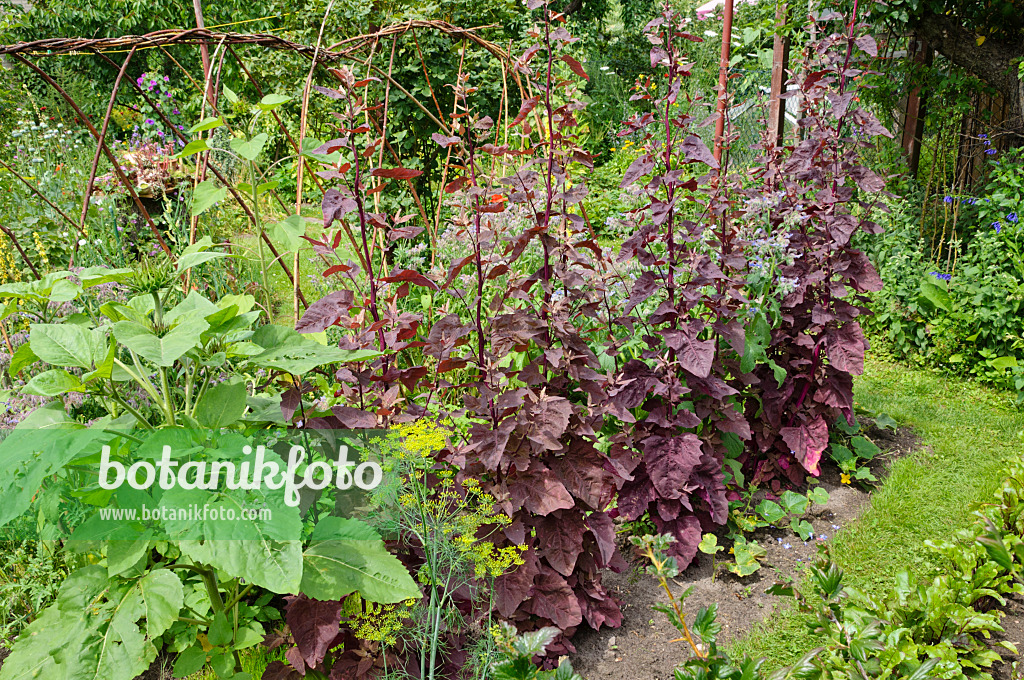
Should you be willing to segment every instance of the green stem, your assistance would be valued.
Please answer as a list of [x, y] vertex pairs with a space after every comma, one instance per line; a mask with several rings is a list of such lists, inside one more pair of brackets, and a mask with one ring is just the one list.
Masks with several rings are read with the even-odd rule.
[[254, 221], [256, 229], [256, 237], [259, 249], [261, 273], [266, 307], [268, 318], [268, 323], [272, 322], [272, 308], [269, 283], [267, 275], [267, 268], [262, 237], [263, 230], [261, 217], [259, 212], [258, 197], [258, 176], [256, 166], [254, 161], [250, 161], [250, 169], [252, 188], [253, 211]]
[[[139, 423], [144, 427], [149, 430], [155, 429], [138, 411], [127, 404], [117, 393], [112, 380], [111, 382], [111, 396], [114, 401], [136, 418]], [[125, 367], [122, 363], [121, 367]]]
[[245, 588], [228, 602], [225, 606], [225, 608], [230, 609], [237, 605], [246, 594], [248, 594], [253, 587], [253, 584], [248, 584]]
[[193, 404], [189, 413], [190, 416], [195, 417], [195, 411], [198, 404], [201, 400], [207, 390], [210, 379], [210, 373], [208, 370], [204, 376], [204, 380], [202, 385], [196, 396]]
[[169, 424], [175, 426], [176, 420], [171, 398], [171, 394], [167, 377], [167, 371], [166, 367], [160, 367], [159, 370], [164, 398], [163, 403], [164, 410]]
[[197, 568], [197, 572], [201, 575], [204, 585], [208, 593], [214, 613], [220, 612], [224, 610], [224, 602], [221, 595], [215, 572], [211, 569]]

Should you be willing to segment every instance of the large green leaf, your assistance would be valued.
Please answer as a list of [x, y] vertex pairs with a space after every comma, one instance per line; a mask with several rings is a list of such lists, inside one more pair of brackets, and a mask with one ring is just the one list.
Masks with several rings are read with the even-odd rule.
[[305, 234], [306, 227], [304, 218], [299, 215], [291, 215], [285, 219], [275, 223], [272, 228], [272, 236], [283, 244], [284, 244], [287, 250], [292, 251], [299, 249], [303, 242], [301, 237]]
[[331, 517], [320, 522], [314, 530], [313, 541], [303, 554], [303, 568], [301, 591], [310, 597], [321, 600], [337, 599], [358, 591], [363, 598], [373, 602], [392, 603], [420, 597], [420, 589], [403, 564], [389, 552], [380, 537], [373, 529], [359, 520]]
[[210, 236], [205, 236], [200, 240], [186, 248], [179, 257], [177, 263], [177, 272], [181, 273], [204, 262], [224, 257], [228, 257], [227, 253], [209, 251], [213, 244]]
[[201, 426], [211, 429], [219, 429], [233, 424], [240, 419], [246, 408], [247, 389], [245, 383], [240, 378], [232, 381], [220, 383], [209, 389], [197, 403], [194, 416]]
[[920, 296], [926, 300], [937, 309], [940, 309], [947, 312], [952, 312], [953, 307], [951, 298], [947, 289], [934, 281], [926, 278], [921, 281], [920, 288]]
[[202, 120], [198, 123], [190, 128], [188, 132], [190, 133], [195, 133], [205, 131], [219, 127], [224, 124], [219, 117], [209, 117]]
[[81, 281], [84, 288], [89, 288], [95, 286], [113, 282], [122, 282], [133, 277], [134, 273], [132, 269], [128, 268], [113, 269], [103, 266], [95, 266], [84, 269], [76, 274], [77, 278]]
[[8, 369], [8, 374], [12, 377], [16, 376], [23, 368], [32, 364], [39, 360], [39, 359], [32, 350], [30, 343], [25, 343], [18, 347], [18, 348], [12, 356], [10, 362]]
[[138, 584], [146, 609], [147, 631], [150, 637], [154, 637], [168, 630], [176, 620], [182, 608], [184, 599], [184, 590], [182, 582], [174, 572], [168, 570], [160, 569], [149, 573], [139, 580]]
[[21, 393], [29, 395], [50, 397], [74, 391], [81, 391], [83, 382], [63, 369], [51, 369], [32, 377], [26, 385], [22, 388]]
[[188, 317], [203, 318], [205, 319], [219, 311], [218, 306], [196, 291], [191, 291], [184, 299], [172, 308], [164, 313], [164, 322], [169, 325], [174, 325], [180, 320]]
[[97, 361], [101, 362], [107, 353], [106, 332], [101, 329], [89, 329], [73, 324], [31, 324], [30, 329], [30, 337], [29, 342], [32, 350], [39, 359], [54, 366], [86, 368], [90, 370]]
[[227, 191], [227, 187], [218, 187], [213, 180], [205, 180], [197, 185], [193, 188], [191, 214], [193, 216], [198, 216], [226, 197]]
[[266, 112], [271, 111], [291, 100], [291, 97], [284, 95], [272, 93], [263, 97], [257, 105], [261, 110]]
[[314, 341], [305, 341], [294, 345], [269, 349], [251, 358], [250, 362], [258, 367], [274, 369], [298, 375], [304, 374], [319, 366], [335, 363], [363, 361], [380, 356], [379, 352], [372, 350], [345, 350], [335, 347], [325, 347]]
[[229, 141], [230, 148], [245, 159], [249, 161], [254, 161], [260, 154], [269, 137], [267, 133], [259, 133], [250, 140], [239, 138], [234, 138]]
[[[27, 510], [45, 478], [58, 473], [70, 462], [91, 447], [97, 447], [100, 440], [106, 440], [112, 437], [101, 430], [85, 429], [79, 424], [57, 418], [54, 409], [37, 409], [32, 418], [27, 418], [0, 443], [0, 470], [5, 471], [0, 477], [0, 528]], [[58, 405], [62, 417], [63, 405]]]
[[173, 574], [153, 574], [132, 583], [108, 578], [105, 568], [93, 565], [73, 572], [63, 584], [56, 602], [22, 633], [0, 671], [1, 680], [40, 680], [44, 679], [91, 680], [131, 680], [147, 670], [157, 655], [156, 639], [171, 625], [170, 612], [183, 601], [181, 583]]
[[[269, 489], [216, 491], [188, 490], [177, 487], [163, 494], [159, 505], [170, 508], [208, 507], [208, 516], [190, 519], [176, 518], [163, 522], [170, 538], [177, 541], [182, 553], [197, 562], [211, 565], [235, 578], [240, 578], [276, 593], [296, 593], [300, 585], [302, 572], [301, 521], [298, 508], [284, 504], [284, 490]], [[243, 511], [250, 508], [266, 508], [270, 513], [266, 519], [243, 517]], [[229, 521], [218, 519], [228, 515], [236, 518]]]
[[209, 326], [205, 320], [196, 318], [187, 318], [162, 337], [158, 337], [152, 330], [133, 321], [122, 321], [113, 325], [113, 334], [118, 341], [145, 359], [161, 367], [171, 367], [175, 361], [200, 344], [201, 335]]

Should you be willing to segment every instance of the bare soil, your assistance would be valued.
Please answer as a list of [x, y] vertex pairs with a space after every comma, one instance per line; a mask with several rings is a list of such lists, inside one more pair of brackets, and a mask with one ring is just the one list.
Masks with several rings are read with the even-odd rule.
[[[815, 561], [820, 551], [827, 551], [828, 538], [858, 517], [870, 502], [870, 492], [840, 483], [839, 469], [823, 465], [820, 485], [829, 492], [830, 498], [826, 507], [813, 507], [808, 519], [814, 527], [814, 540], [804, 542], [790, 530], [762, 529], [752, 535], [767, 551], [760, 571], [742, 580], [719, 566], [713, 576], [711, 558], [699, 553], [697, 561], [671, 584], [676, 599], [690, 586], [694, 588], [681, 607], [690, 621], [700, 608], [717, 603], [721, 645], [743, 635], [775, 609], [787, 603], [765, 592], [779, 580], [797, 579], [806, 565]], [[672, 678], [674, 668], [688, 657], [689, 648], [663, 614], [652, 609], [653, 605], [668, 602], [667, 596], [654, 579], [644, 574], [644, 564], [633, 556], [631, 545], [620, 546], [633, 568], [620, 574], [606, 573], [602, 580], [623, 605], [623, 625], [619, 629], [595, 631], [584, 625], [572, 639], [578, 651], [572, 658], [573, 667], [587, 680], [618, 680], [628, 678], [659, 680]], [[881, 480], [894, 460], [920, 448], [920, 439], [909, 429], [881, 430], [863, 422], [864, 433], [883, 450], [871, 464], [872, 473]]]

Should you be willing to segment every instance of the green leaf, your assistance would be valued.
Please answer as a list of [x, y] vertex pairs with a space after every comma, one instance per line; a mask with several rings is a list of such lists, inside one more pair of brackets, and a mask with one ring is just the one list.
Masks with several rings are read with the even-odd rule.
[[855, 460], [856, 456], [850, 449], [844, 446], [836, 444], [830, 444], [830, 451], [833, 459], [839, 464]]
[[997, 370], [1004, 370], [1010, 368], [1018, 367], [1018, 362], [1014, 356], [1004, 356], [991, 360], [991, 366]]
[[810, 490], [808, 497], [811, 502], [817, 505], [826, 505], [829, 500], [829, 494], [826, 489], [820, 486], [816, 486]]
[[161, 367], [169, 367], [186, 353], [200, 344], [201, 334], [210, 326], [204, 319], [187, 318], [162, 337], [158, 337], [154, 332], [140, 324], [130, 321], [122, 321], [113, 325], [113, 335], [119, 342], [145, 359]]
[[194, 415], [196, 419], [203, 427], [216, 430], [229, 426], [237, 422], [245, 412], [247, 393], [245, 382], [237, 378], [230, 381], [220, 383], [209, 389], [197, 403]]
[[10, 362], [8, 369], [8, 373], [11, 377], [15, 377], [24, 368], [34, 363], [39, 360], [38, 356], [32, 351], [30, 343], [22, 343], [12, 356]]
[[806, 512], [808, 505], [808, 501], [807, 497], [796, 493], [792, 491], [786, 490], [780, 496], [780, 501], [790, 514], [801, 515]]
[[756, 542], [745, 542], [737, 541], [734, 545], [733, 550], [736, 562], [727, 564], [727, 569], [741, 577], [749, 576], [760, 569], [760, 561], [768, 552]]
[[200, 152], [210, 150], [207, 140], [202, 138], [190, 142], [176, 154], [175, 158], [184, 158]]
[[713, 555], [725, 549], [723, 546], [719, 546], [717, 542], [717, 537], [711, 533], [705, 533], [702, 537], [702, 539], [698, 545], [698, 549], [704, 554]]
[[147, 633], [150, 638], [155, 638], [167, 631], [177, 619], [183, 606], [184, 600], [184, 587], [178, 576], [172, 570], [160, 569], [147, 573], [138, 583], [146, 609], [146, 619]]
[[269, 135], [265, 133], [259, 133], [250, 140], [239, 138], [234, 138], [229, 141], [230, 148], [243, 158], [249, 161], [254, 161], [260, 154], [264, 146], [269, 139]]
[[91, 446], [96, 446], [99, 440], [112, 437], [99, 430], [85, 429], [80, 425], [66, 419], [62, 403], [49, 408], [41, 407], [28, 417], [0, 443], [0, 468], [5, 472], [0, 478], [0, 528], [22, 514], [30, 505], [33, 497], [39, 489], [44, 479], [58, 473], [69, 463]]
[[22, 388], [21, 393], [29, 395], [50, 397], [74, 391], [82, 391], [82, 384], [80, 380], [63, 369], [51, 369], [35, 376]]
[[319, 523], [314, 532], [314, 539], [303, 555], [302, 592], [315, 599], [325, 600], [338, 599], [353, 592], [359, 592], [364, 599], [380, 603], [393, 603], [420, 597], [420, 589], [401, 562], [389, 552], [380, 537], [366, 524], [354, 519], [332, 517]]
[[305, 220], [299, 215], [292, 215], [287, 218], [275, 223], [272, 228], [272, 234], [273, 238], [285, 245], [286, 249], [290, 251], [297, 251], [303, 242], [302, 237], [305, 233], [306, 229]]
[[194, 187], [192, 194], [191, 216], [198, 216], [225, 198], [227, 194], [227, 187], [221, 187], [218, 188], [214, 180], [205, 180]]
[[222, 610], [215, 614], [209, 630], [208, 638], [210, 643], [215, 646], [227, 646], [232, 640], [233, 635], [232, 627], [227, 618], [225, 612]]
[[277, 188], [280, 184], [280, 180], [271, 180], [271, 181], [262, 183], [257, 185], [256, 192], [258, 196], [264, 194]]
[[291, 97], [279, 94], [274, 93], [264, 96], [262, 99], [257, 105], [262, 111], [269, 112], [279, 107], [285, 103], [291, 101]]
[[258, 367], [274, 369], [297, 375], [302, 375], [317, 367], [329, 364], [360, 361], [365, 361], [381, 355], [373, 350], [345, 350], [335, 347], [324, 347], [315, 342], [306, 341], [292, 346], [269, 349], [251, 358], [250, 362]]
[[177, 262], [177, 272], [181, 273], [204, 262], [228, 256], [225, 252], [211, 252], [206, 249], [212, 247], [212, 241], [210, 236], [205, 236], [199, 241], [187, 247], [182, 253]]
[[132, 269], [128, 268], [113, 269], [103, 266], [95, 266], [84, 269], [76, 275], [82, 283], [83, 287], [87, 289], [95, 286], [113, 282], [123, 282], [133, 277], [134, 273]]
[[755, 509], [758, 514], [772, 525], [786, 517], [786, 511], [778, 504], [769, 500], [765, 499], [758, 504]]
[[759, 312], [746, 330], [746, 335], [743, 356], [741, 360], [741, 371], [748, 373], [753, 371], [757, 364], [762, 360], [767, 359], [766, 348], [770, 343], [770, 328], [763, 313]]
[[186, 319], [203, 319], [210, 323], [210, 318], [220, 313], [220, 308], [197, 291], [193, 290], [180, 302], [172, 308], [164, 313], [164, 323], [173, 326]]
[[898, 429], [898, 423], [890, 415], [883, 413], [881, 413], [876, 416], [875, 421], [876, 426], [880, 429], [890, 429], [894, 431]]
[[189, 134], [205, 131], [219, 127], [224, 124], [220, 118], [216, 117], [213, 117], [204, 119], [189, 129]]
[[239, 102], [239, 98], [237, 94], [226, 85], [223, 85], [223, 92], [226, 99], [232, 104], [236, 104]]
[[156, 657], [155, 635], [141, 629], [138, 622], [147, 617], [148, 610], [140, 582], [125, 584], [108, 578], [104, 569], [94, 565], [73, 572], [63, 584], [56, 603], [47, 608], [22, 634], [0, 672], [2, 680], [38, 680], [53, 678], [73, 678], [77, 680], [132, 680], [145, 671]]
[[929, 277], [921, 281], [920, 288], [920, 297], [928, 301], [935, 308], [948, 312], [952, 312], [953, 307], [951, 297], [945, 287], [941, 286]]
[[83, 290], [81, 285], [72, 281], [66, 279], [62, 279], [55, 282], [49, 293], [49, 300], [53, 302], [68, 302], [76, 299]]
[[870, 440], [862, 436], [856, 436], [851, 439], [851, 445], [859, 458], [869, 460], [873, 459], [880, 451], [879, 447]]
[[173, 673], [174, 677], [186, 677], [198, 672], [205, 666], [207, 659], [207, 655], [200, 644], [196, 644], [186, 649], [178, 655], [173, 668]]
[[110, 578], [124, 573], [140, 562], [141, 558], [150, 551], [152, 544], [149, 540], [109, 540], [106, 544], [107, 573]]
[[[209, 517], [191, 521], [177, 518], [162, 522], [170, 537], [177, 541], [182, 553], [196, 562], [212, 566], [235, 578], [240, 578], [275, 593], [297, 593], [302, 577], [302, 547], [299, 539], [302, 529], [298, 508], [285, 505], [283, 491], [279, 489], [230, 490], [223, 492], [181, 489], [177, 487], [162, 494], [160, 505], [168, 508], [209, 507]], [[251, 508], [264, 508], [270, 512], [266, 519], [244, 512]], [[230, 521], [219, 520], [217, 516], [236, 517]], [[278, 460], [278, 465], [283, 467], [283, 461]]]
[[790, 528], [803, 540], [809, 540], [813, 534], [813, 527], [807, 520], [799, 519], [794, 519], [791, 521]]
[[98, 329], [92, 332], [81, 326], [70, 324], [31, 324], [29, 342], [34, 353], [41, 360], [54, 366], [77, 367], [91, 369], [96, 358], [96, 349], [102, 347], [102, 355], [106, 355], [105, 333]]

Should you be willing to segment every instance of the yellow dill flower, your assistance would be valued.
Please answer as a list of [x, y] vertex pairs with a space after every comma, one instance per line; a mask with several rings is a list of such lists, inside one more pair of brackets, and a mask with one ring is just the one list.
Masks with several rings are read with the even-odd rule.
[[41, 238], [38, 232], [34, 231], [32, 234], [36, 250], [40, 258], [42, 265], [47, 269], [50, 265], [48, 257], [48, 251]]

